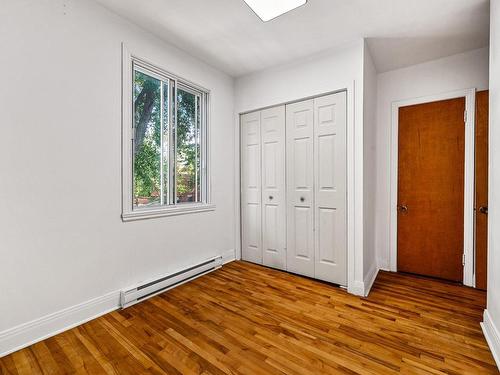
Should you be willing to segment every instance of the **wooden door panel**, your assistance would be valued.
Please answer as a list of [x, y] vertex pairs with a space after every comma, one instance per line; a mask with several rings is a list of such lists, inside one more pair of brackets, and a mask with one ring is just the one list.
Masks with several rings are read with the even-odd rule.
[[488, 208], [488, 127], [489, 105], [489, 91], [483, 91], [476, 94], [476, 117], [475, 140], [475, 219], [476, 235], [475, 239], [476, 249], [476, 287], [482, 289], [487, 289], [487, 235], [488, 217], [486, 212], [481, 207]]
[[462, 262], [464, 225], [464, 178], [465, 156], [465, 124], [464, 120], [465, 98], [454, 99], [399, 108], [398, 196], [398, 204], [408, 208], [398, 210], [398, 271], [420, 274], [460, 282], [464, 279]]

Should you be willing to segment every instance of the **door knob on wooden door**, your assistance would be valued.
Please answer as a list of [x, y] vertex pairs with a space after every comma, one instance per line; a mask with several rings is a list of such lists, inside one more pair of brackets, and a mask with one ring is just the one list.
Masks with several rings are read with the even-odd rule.
[[483, 214], [486, 214], [487, 216], [488, 212], [488, 207], [486, 206], [482, 206], [479, 208], [479, 212]]
[[403, 213], [407, 213], [408, 211], [408, 206], [403, 204], [402, 206], [401, 204], [397, 206], [398, 211]]

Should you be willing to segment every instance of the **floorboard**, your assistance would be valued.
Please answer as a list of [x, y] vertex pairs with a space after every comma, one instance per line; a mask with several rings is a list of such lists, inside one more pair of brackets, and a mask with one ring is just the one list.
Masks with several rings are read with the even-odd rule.
[[332, 285], [243, 262], [234, 262], [217, 271], [124, 310], [114, 312], [0, 359], [0, 374], [271, 374], [450, 374], [494, 374], [499, 373], [480, 328], [486, 297], [485, 292], [445, 282], [411, 275], [380, 272], [368, 298], [355, 297]]

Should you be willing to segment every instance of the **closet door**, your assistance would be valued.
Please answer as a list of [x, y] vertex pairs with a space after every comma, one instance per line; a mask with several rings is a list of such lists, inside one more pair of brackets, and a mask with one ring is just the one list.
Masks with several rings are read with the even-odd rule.
[[314, 155], [315, 199], [314, 207], [315, 217], [315, 277], [327, 281], [346, 286], [347, 261], [346, 257], [347, 253], [346, 234], [346, 92], [325, 96], [314, 99]]
[[241, 219], [242, 255], [243, 260], [262, 264], [261, 206], [261, 133], [260, 112], [256, 112], [241, 116]]
[[282, 269], [286, 269], [286, 216], [285, 165], [285, 107], [281, 106], [261, 111], [261, 118], [262, 160], [262, 224], [263, 264], [267, 266]]
[[291, 272], [314, 277], [314, 254], [313, 224], [314, 217], [313, 212], [314, 206], [313, 195], [313, 120], [314, 104], [313, 99], [291, 104], [286, 106], [287, 169], [287, 270]]

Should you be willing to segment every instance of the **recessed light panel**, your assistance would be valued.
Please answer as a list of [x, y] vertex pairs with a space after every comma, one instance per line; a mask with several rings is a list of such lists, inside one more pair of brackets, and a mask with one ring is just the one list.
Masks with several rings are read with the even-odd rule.
[[244, 0], [251, 9], [265, 22], [273, 19], [290, 11], [307, 3], [307, 0]]

